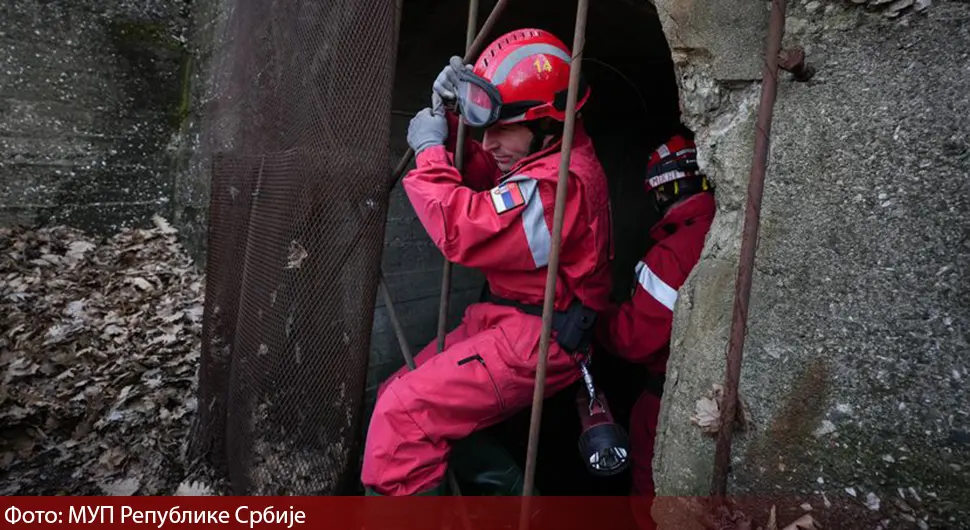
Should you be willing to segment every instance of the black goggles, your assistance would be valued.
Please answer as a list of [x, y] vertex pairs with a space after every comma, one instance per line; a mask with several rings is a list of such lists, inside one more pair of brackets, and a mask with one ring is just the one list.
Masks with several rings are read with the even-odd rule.
[[542, 103], [538, 101], [518, 102], [511, 104], [503, 104], [502, 98], [497, 88], [491, 83], [470, 71], [463, 69], [458, 72], [457, 101], [458, 111], [465, 123], [469, 126], [479, 128], [487, 127], [503, 119], [507, 119], [524, 113], [529, 109]]

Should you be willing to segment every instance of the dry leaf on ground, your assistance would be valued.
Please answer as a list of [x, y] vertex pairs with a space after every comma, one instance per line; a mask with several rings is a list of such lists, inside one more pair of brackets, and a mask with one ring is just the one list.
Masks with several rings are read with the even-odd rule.
[[175, 496], [213, 496], [215, 493], [212, 488], [202, 482], [194, 481], [186, 481], [181, 483], [173, 494]]
[[819, 530], [821, 528], [810, 514], [806, 514], [801, 517], [784, 528], [783, 530]]
[[0, 457], [10, 480], [0, 486], [0, 495], [96, 495], [169, 495], [188, 474], [180, 455], [196, 406], [195, 394], [202, 325], [204, 278], [180, 246], [170, 223], [157, 216], [152, 230], [131, 229], [101, 240], [67, 227], [36, 228], [0, 228], [0, 422], [9, 443]]
[[308, 253], [299, 241], [293, 240], [290, 244], [287, 264], [285, 268], [292, 269], [300, 268], [304, 260], [308, 257]]
[[[713, 384], [707, 396], [700, 398], [695, 405], [695, 412], [691, 417], [692, 424], [699, 427], [706, 434], [715, 435], [719, 432], [721, 424], [721, 415], [724, 408], [724, 387], [719, 384]], [[734, 429], [741, 431], [751, 429], [755, 426], [746, 400], [739, 395], [736, 409]]]
[[765, 530], [778, 530], [776, 515], [776, 508], [773, 504], [770, 510], [769, 517]]

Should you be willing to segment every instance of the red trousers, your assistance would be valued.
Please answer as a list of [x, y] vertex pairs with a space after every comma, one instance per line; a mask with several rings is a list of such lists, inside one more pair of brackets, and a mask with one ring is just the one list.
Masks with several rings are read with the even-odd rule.
[[635, 403], [630, 415], [630, 444], [631, 448], [632, 488], [631, 494], [638, 496], [651, 496], [655, 495], [654, 485], [652, 473], [652, 461], [654, 454], [654, 447], [658, 424], [661, 402], [659, 397], [649, 391], [644, 391]]
[[[650, 512], [652, 507], [652, 499], [655, 495], [652, 464], [660, 410], [660, 398], [649, 391], [643, 391], [634, 405], [630, 415], [630, 435], [632, 478], [631, 498], [631, 507], [640, 530], [653, 530], [657, 528]], [[647, 496], [651, 499], [640, 499]]]
[[[451, 441], [463, 438], [476, 431], [503, 421], [532, 403], [541, 329], [541, 318], [525, 314], [514, 308], [479, 302], [468, 307], [460, 325], [446, 336], [445, 349], [436, 355], [436, 343], [429, 344], [415, 358], [417, 368], [411, 372], [406, 365], [381, 385], [368, 431], [362, 466], [362, 483], [382, 495], [411, 495], [431, 489], [444, 479]], [[566, 388], [582, 376], [574, 359], [553, 340], [549, 349], [545, 393], [548, 397]]]

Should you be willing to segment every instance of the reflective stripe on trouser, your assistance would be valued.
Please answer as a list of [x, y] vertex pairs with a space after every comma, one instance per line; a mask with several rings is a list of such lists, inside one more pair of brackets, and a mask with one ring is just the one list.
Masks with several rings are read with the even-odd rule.
[[654, 454], [654, 447], [659, 417], [661, 401], [659, 397], [648, 391], [644, 391], [639, 397], [631, 412], [630, 421], [630, 439], [632, 474], [632, 495], [645, 496], [651, 496], [655, 495], [652, 473], [652, 461]]
[[[382, 385], [368, 431], [362, 467], [362, 484], [384, 495], [412, 495], [426, 490], [444, 481], [451, 440], [460, 439], [476, 431], [495, 424], [531, 405], [541, 326], [541, 318], [523, 314], [513, 308], [486, 304], [474, 304], [467, 309], [461, 324], [447, 336], [445, 351], [436, 355], [436, 342], [426, 346], [415, 359], [417, 368], [412, 372], [405, 366]], [[573, 359], [553, 341], [549, 351], [546, 384], [546, 397], [562, 390], [580, 378], [580, 373]]]

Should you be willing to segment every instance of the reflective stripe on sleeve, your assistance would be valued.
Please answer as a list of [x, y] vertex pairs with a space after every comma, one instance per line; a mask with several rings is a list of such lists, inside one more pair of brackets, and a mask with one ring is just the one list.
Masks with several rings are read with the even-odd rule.
[[546, 222], [543, 202], [538, 191], [538, 182], [534, 179], [524, 175], [516, 175], [502, 182], [517, 182], [525, 200], [526, 204], [521, 216], [526, 239], [536, 267], [541, 268], [548, 264], [551, 247], [551, 231]]
[[664, 306], [673, 311], [678, 296], [678, 292], [667, 284], [658, 276], [641, 260], [636, 267], [636, 273], [639, 284], [655, 299]]

